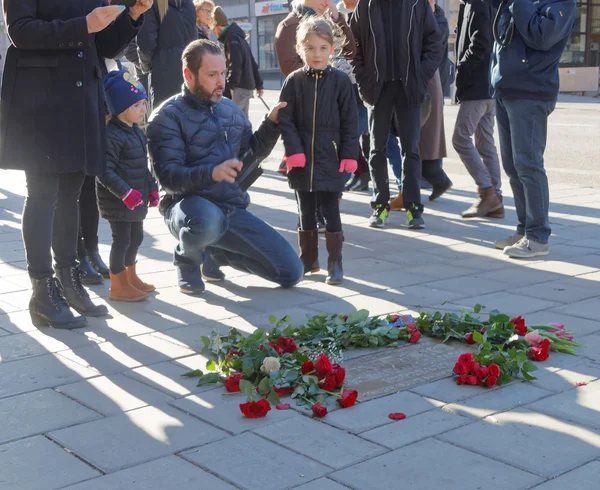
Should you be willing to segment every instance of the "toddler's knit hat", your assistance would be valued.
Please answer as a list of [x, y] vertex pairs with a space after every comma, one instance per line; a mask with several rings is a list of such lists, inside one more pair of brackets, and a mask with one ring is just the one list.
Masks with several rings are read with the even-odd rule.
[[142, 84], [138, 81], [128, 72], [124, 70], [110, 71], [104, 80], [105, 96], [107, 105], [112, 115], [117, 116], [132, 106], [139, 101], [147, 99], [147, 94]]

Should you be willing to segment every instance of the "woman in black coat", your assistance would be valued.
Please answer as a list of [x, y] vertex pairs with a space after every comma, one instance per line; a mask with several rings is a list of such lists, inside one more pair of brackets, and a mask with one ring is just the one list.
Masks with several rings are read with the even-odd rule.
[[142, 71], [150, 75], [149, 80], [151, 103], [152, 109], [156, 108], [163, 102], [172, 96], [181, 92], [183, 81], [181, 56], [186, 46], [199, 37], [196, 25], [196, 11], [192, 0], [157, 0], [152, 10], [146, 17], [144, 25], [137, 37], [138, 50]]
[[[104, 99], [100, 64], [102, 58], [115, 58], [135, 36], [142, 21], [142, 15], [152, 4], [152, 0], [143, 0], [127, 10], [119, 6], [109, 6], [105, 0], [4, 0], [5, 17], [11, 44], [7, 52], [0, 104], [0, 168], [25, 170], [27, 185], [27, 195], [23, 212], [22, 225], [28, 270], [34, 289], [30, 306], [31, 321], [37, 326], [50, 325], [56, 328], [74, 328], [86, 325], [85, 318], [73, 315], [69, 305], [83, 315], [99, 316], [107, 314], [107, 307], [94, 305], [82, 285], [77, 263], [78, 215], [78, 198], [85, 175], [97, 175], [103, 172], [105, 146]], [[58, 282], [53, 276], [51, 248], [54, 252]]]

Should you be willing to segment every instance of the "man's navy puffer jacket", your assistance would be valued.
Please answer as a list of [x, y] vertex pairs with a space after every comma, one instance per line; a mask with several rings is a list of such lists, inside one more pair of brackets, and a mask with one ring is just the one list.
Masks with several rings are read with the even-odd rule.
[[201, 100], [195, 96], [184, 86], [182, 93], [167, 100], [151, 117], [148, 128], [148, 148], [155, 175], [166, 196], [161, 200], [160, 211], [163, 215], [169, 207], [187, 196], [196, 195], [207, 199], [225, 209], [234, 207], [245, 208], [249, 205], [249, 195], [235, 183], [214, 182], [212, 178], [213, 169], [218, 165], [228, 160], [241, 157], [250, 147], [259, 161], [269, 155], [276, 143], [280, 133], [277, 125], [266, 118], [254, 134], [251, 124], [240, 108], [228, 99], [224, 98], [216, 104]]

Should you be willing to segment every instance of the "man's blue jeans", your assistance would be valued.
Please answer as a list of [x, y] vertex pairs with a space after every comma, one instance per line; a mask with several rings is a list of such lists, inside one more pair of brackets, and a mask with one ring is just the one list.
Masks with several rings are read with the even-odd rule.
[[189, 196], [167, 210], [165, 217], [165, 221], [172, 235], [180, 241], [174, 252], [174, 262], [176, 266], [198, 266], [202, 263], [204, 251], [208, 254], [218, 266], [230, 266], [238, 270], [250, 273], [276, 283], [283, 287], [292, 287], [298, 283], [303, 275], [303, 266], [297, 254], [288, 242], [275, 230], [269, 225], [244, 209], [237, 208], [227, 213], [217, 205], [208, 200], [198, 196]]
[[496, 100], [497, 110], [497, 118], [503, 167], [509, 178], [514, 197], [518, 220], [517, 233], [525, 236], [529, 239], [543, 244], [547, 243], [551, 233], [549, 222], [549, 187], [544, 165], [544, 154], [547, 138], [547, 119], [554, 109], [557, 102], [526, 99], [507, 99], [500, 97]]

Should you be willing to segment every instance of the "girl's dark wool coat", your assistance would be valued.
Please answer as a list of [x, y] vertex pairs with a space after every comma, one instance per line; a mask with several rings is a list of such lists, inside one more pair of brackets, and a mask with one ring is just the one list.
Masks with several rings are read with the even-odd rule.
[[316, 71], [305, 67], [294, 72], [286, 80], [281, 92], [280, 100], [288, 103], [287, 107], [279, 111], [280, 125], [285, 151], [288, 156], [301, 153], [306, 156], [306, 166], [302, 168], [295, 168], [288, 172], [290, 187], [295, 190], [337, 192], [343, 191], [346, 178], [344, 173], [339, 172], [340, 162], [344, 159], [357, 160], [359, 150], [356, 103], [352, 85], [348, 76], [339, 70], [329, 67], [322, 71]]
[[106, 0], [4, 0], [4, 13], [11, 43], [6, 56], [0, 103], [0, 168], [42, 172], [64, 173], [82, 171], [89, 175], [100, 175], [104, 169], [105, 139], [104, 93], [101, 66], [102, 58], [116, 59], [135, 36], [142, 23], [143, 16], [135, 23], [125, 10], [110, 27], [96, 34], [88, 34], [86, 16], [97, 7], [109, 5]]
[[[107, 126], [107, 142], [106, 165], [104, 173], [97, 180], [97, 196], [99, 209], [102, 217], [109, 221], [122, 221], [133, 222], [142, 221], [146, 218], [150, 192], [158, 189], [157, 185], [149, 170], [148, 161], [146, 139], [140, 128], [136, 125], [131, 127], [113, 117]], [[128, 209], [121, 199], [131, 188], [141, 192], [144, 203], [133, 210]]]

